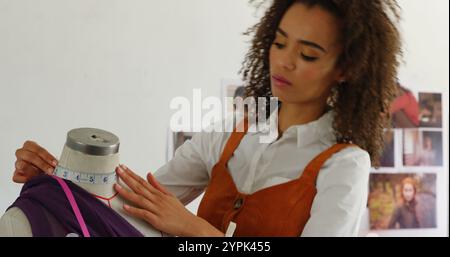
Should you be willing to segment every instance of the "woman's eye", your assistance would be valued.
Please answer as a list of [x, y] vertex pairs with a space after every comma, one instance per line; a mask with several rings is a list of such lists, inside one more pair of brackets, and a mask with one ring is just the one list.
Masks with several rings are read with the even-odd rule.
[[313, 62], [317, 60], [319, 58], [315, 57], [308, 56], [302, 53], [301, 56], [305, 61], [309, 62]]
[[284, 47], [284, 45], [280, 43], [273, 43], [273, 45], [274, 45], [279, 49], [285, 48]]

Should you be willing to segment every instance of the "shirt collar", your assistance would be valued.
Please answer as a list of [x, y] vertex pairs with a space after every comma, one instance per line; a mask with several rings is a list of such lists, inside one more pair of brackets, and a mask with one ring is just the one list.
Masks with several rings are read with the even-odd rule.
[[[319, 140], [325, 144], [330, 146], [336, 143], [336, 139], [334, 133], [332, 125], [334, 118], [335, 114], [333, 110], [326, 113], [316, 120], [305, 124], [299, 125], [295, 125], [290, 127], [284, 132], [284, 136], [290, 137], [292, 136], [297, 137], [297, 147], [303, 147], [315, 142]], [[267, 134], [272, 131], [273, 136], [271, 137], [274, 141], [278, 138], [279, 134], [278, 127], [278, 117], [277, 112], [273, 112], [270, 116], [268, 120], [259, 127], [259, 130], [255, 130], [256, 126], [257, 125], [253, 124], [248, 128], [252, 128], [257, 133]]]
[[334, 111], [329, 111], [321, 116], [318, 120], [302, 125], [293, 126], [297, 133], [297, 146], [302, 147], [318, 141], [318, 140], [325, 144], [330, 146], [334, 144], [336, 140], [334, 133], [333, 126], [334, 115], [335, 115]]

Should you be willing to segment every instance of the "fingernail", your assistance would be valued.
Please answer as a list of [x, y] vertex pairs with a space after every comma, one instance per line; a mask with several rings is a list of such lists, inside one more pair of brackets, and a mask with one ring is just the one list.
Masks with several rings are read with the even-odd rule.
[[18, 164], [17, 165], [17, 169], [22, 169], [23, 167], [23, 163], [22, 162]]
[[126, 170], [129, 168], [125, 165], [123, 164], [119, 165], [124, 169], [122, 170]]
[[53, 160], [52, 163], [54, 166], [57, 166], [57, 161], [55, 160]]
[[54, 168], [48, 168], [47, 171], [48, 174], [53, 174]]
[[117, 169], [118, 173], [122, 174], [124, 171], [119, 165]]
[[125, 204], [124, 203], [123, 207], [128, 210], [130, 207], [129, 205]]
[[116, 188], [120, 190], [121, 189], [123, 188], [118, 184], [115, 184]]

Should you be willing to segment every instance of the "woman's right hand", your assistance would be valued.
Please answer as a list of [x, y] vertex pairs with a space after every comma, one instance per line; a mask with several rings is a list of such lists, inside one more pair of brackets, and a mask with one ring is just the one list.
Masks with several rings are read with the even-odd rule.
[[57, 159], [53, 156], [46, 150], [40, 146], [35, 142], [27, 140], [22, 147], [16, 150], [15, 155], [17, 159], [15, 163], [15, 169], [13, 177], [13, 181], [17, 183], [24, 183], [28, 181], [35, 176], [42, 173], [53, 174], [54, 169], [57, 164]]

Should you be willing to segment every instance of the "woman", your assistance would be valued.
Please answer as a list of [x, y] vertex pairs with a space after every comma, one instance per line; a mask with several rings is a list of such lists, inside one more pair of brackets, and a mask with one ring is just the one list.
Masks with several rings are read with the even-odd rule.
[[415, 181], [412, 178], [408, 177], [403, 179], [401, 185], [401, 192], [402, 200], [401, 204], [396, 207], [392, 215], [389, 223], [388, 228], [392, 229], [393, 228], [420, 228], [416, 211], [416, 207], [417, 203], [416, 198], [416, 194], [417, 190]]
[[[247, 33], [254, 34], [253, 43], [244, 63], [243, 74], [248, 97], [278, 97], [280, 102], [276, 135], [270, 143], [260, 143], [258, 138], [266, 132], [200, 133], [180, 147], [172, 160], [157, 171], [154, 176], [149, 172], [146, 182], [125, 166], [116, 168], [119, 175], [134, 192], [116, 186], [119, 194], [135, 203], [135, 206], [124, 206], [128, 213], [142, 218], [159, 230], [179, 236], [357, 236], [361, 215], [366, 207], [369, 170], [372, 164], [376, 167], [383, 145], [383, 132], [389, 117], [389, 105], [396, 94], [396, 77], [401, 48], [399, 34], [389, 15], [399, 18], [395, 0], [362, 1], [358, 0], [275, 0], [260, 22]], [[54, 157], [35, 143], [27, 142], [17, 153], [16, 170], [12, 180], [23, 183], [42, 170], [52, 172]], [[207, 189], [199, 207], [198, 216], [191, 214], [184, 206]]]

